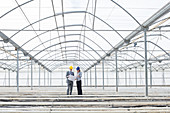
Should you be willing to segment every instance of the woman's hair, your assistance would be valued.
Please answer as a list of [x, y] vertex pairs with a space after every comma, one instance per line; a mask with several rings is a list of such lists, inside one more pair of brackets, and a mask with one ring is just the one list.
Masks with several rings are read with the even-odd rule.
[[77, 71], [80, 72], [80, 70]]

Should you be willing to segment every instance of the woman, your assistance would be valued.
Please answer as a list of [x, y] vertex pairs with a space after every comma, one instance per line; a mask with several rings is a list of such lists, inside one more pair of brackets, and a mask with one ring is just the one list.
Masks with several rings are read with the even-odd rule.
[[80, 71], [80, 67], [78, 67], [76, 68], [77, 72], [77, 74], [76, 81], [77, 79], [76, 84], [77, 82], [77, 87], [78, 95], [82, 95], [82, 89], [81, 82], [82, 72]]

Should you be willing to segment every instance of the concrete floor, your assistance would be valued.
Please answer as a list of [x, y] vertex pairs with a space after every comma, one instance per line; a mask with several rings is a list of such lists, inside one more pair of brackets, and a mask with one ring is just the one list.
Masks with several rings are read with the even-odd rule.
[[[145, 96], [145, 88], [138, 87], [140, 88], [132, 87], [120, 87], [118, 92], [116, 92], [114, 87], [106, 87], [105, 86], [104, 91], [102, 87], [96, 87], [98, 88], [90, 87], [83, 87], [82, 90], [84, 95], [105, 95], [122, 96]], [[66, 95], [66, 93], [67, 87], [38, 87], [34, 87], [32, 91], [30, 87], [20, 87], [19, 91], [18, 93], [16, 87], [0, 87], [1, 90], [0, 95], [6, 93], [18, 94], [25, 93], [33, 93], [46, 94], [46, 92], [50, 93], [54, 93], [56, 95]], [[149, 96], [170, 96], [170, 87], [152, 87], [154, 88], [149, 88]], [[73, 95], [77, 95], [77, 89], [75, 86], [73, 89]]]
[[151, 112], [155, 113], [159, 112], [165, 113], [170, 112], [170, 87], [161, 87], [149, 88], [149, 97], [145, 97], [144, 88], [127, 87], [123, 87], [119, 88], [119, 92], [115, 92], [115, 88], [111, 87], [106, 87], [103, 91], [102, 87], [94, 88], [87, 87], [83, 87], [83, 95], [79, 96], [77, 93], [76, 87], [73, 88], [73, 95], [69, 96], [66, 95], [66, 87], [34, 87], [32, 91], [30, 87], [20, 87], [20, 92], [16, 92], [16, 87], [0, 87], [1, 90], [0, 95], [0, 112], [3, 113], [59, 113], [90, 113], [88, 112], [97, 113], [111, 113], [115, 112], [115, 113], [119, 112], [124, 113], [138, 113], [136, 112], [142, 113]]

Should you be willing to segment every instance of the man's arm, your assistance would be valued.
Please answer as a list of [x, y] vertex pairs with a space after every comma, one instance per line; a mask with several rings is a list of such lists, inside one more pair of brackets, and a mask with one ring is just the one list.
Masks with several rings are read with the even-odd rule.
[[69, 76], [68, 72], [66, 72], [66, 78], [70, 77]]

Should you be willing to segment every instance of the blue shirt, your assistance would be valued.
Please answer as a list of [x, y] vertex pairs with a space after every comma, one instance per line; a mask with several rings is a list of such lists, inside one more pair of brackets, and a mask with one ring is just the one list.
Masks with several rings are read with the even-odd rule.
[[[82, 72], [78, 72], [77, 75], [76, 79], [78, 80], [76, 81], [80, 81], [82, 76]], [[79, 78], [78, 76], [79, 74]]]

